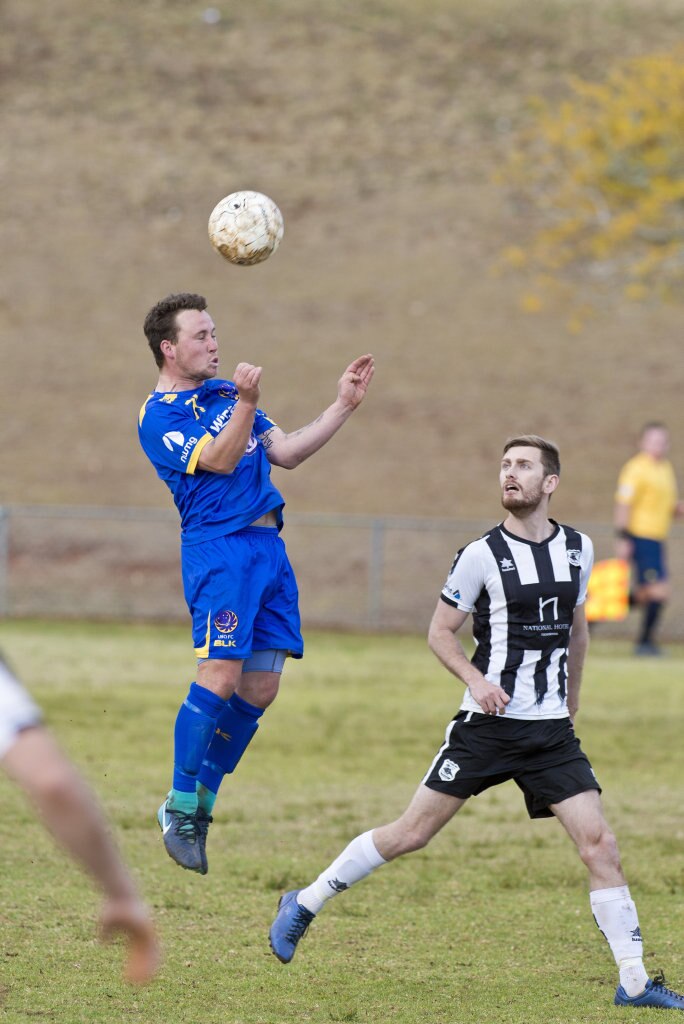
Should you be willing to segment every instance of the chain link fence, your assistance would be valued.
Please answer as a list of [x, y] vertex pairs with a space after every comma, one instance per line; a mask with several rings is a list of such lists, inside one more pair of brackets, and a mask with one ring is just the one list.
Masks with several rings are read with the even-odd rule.
[[[71, 618], [109, 620], [188, 621], [180, 580], [178, 515], [174, 509], [11, 505], [0, 507], [0, 614], [6, 617]], [[283, 535], [300, 584], [303, 627], [424, 633], [456, 550], [491, 527], [492, 521], [288, 513]], [[662, 637], [684, 641], [684, 528], [676, 526], [669, 542], [669, 562], [675, 590], [662, 626]], [[597, 559], [612, 556], [613, 532], [609, 523], [573, 523], [593, 538]], [[601, 625], [602, 635], [631, 637], [637, 625], [633, 615], [626, 622]]]

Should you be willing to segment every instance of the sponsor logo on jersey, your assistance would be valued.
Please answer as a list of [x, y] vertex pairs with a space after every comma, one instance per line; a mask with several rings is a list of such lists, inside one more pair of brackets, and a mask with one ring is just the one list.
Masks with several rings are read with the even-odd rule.
[[197, 404], [197, 393], [189, 399], [185, 401], [185, 405], [189, 405], [191, 406], [196, 419], [200, 419], [200, 413], [204, 413], [206, 410], [205, 408]]
[[168, 393], [163, 396], [160, 400], [162, 403], [171, 404], [176, 400], [178, 396], [177, 393]]
[[193, 449], [197, 443], [198, 438], [192, 435], [185, 444], [183, 450], [181, 457], [181, 462], [183, 463], [187, 462], [187, 460]]
[[184, 445], [185, 441], [184, 435], [178, 431], [170, 431], [163, 435], [162, 441], [168, 450], [173, 451], [174, 444], [180, 447]]
[[[215, 417], [209, 426], [209, 430], [216, 434], [220, 433], [230, 419], [235, 407], [234, 405], [226, 408]], [[254, 433], [251, 433], [245, 449], [245, 454], [250, 455], [256, 450], [258, 443]]]
[[446, 759], [439, 768], [438, 774], [440, 779], [445, 782], [453, 781], [456, 775], [460, 770], [460, 766], [456, 763], [449, 759]]
[[502, 572], [506, 572], [515, 571], [515, 563], [510, 559], [505, 557], [500, 560], [500, 567]]
[[232, 610], [225, 610], [218, 613], [214, 620], [214, 627], [222, 634], [228, 634], [233, 632], [236, 628], [238, 624], [238, 617]]
[[538, 608], [539, 612], [539, 621], [544, 623], [547, 607], [549, 610], [549, 614], [553, 621], [558, 621], [558, 596], [554, 596], [546, 599], [540, 596]]
[[221, 431], [230, 418], [234, 409], [234, 405], [226, 408], [216, 416], [210, 425], [209, 429], [217, 434]]
[[568, 561], [570, 565], [578, 567], [581, 565], [581, 551], [578, 549], [568, 549], [567, 554]]

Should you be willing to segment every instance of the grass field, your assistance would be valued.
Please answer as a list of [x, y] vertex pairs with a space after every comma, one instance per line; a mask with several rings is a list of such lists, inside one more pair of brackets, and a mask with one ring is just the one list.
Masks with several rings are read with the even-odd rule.
[[[512, 784], [478, 798], [425, 850], [388, 867], [326, 907], [288, 968], [278, 963], [268, 949], [267, 932], [280, 891], [308, 881], [356, 834], [401, 812], [442, 738], [444, 725], [458, 704], [460, 687], [433, 660], [421, 638], [311, 635], [305, 661], [288, 666], [283, 693], [267, 715], [249, 754], [221, 795], [209, 843], [210, 873], [204, 878], [184, 873], [166, 857], [153, 816], [169, 781], [172, 721], [192, 667], [185, 629], [64, 624], [3, 623], [0, 643], [43, 706], [49, 724], [91, 781], [112, 817], [120, 842], [156, 915], [166, 951], [160, 980], [145, 991], [131, 991], [119, 981], [120, 950], [100, 947], [94, 937], [95, 898], [92, 888], [50, 843], [16, 791], [0, 780], [2, 873], [0, 1021], [70, 1024], [285, 1024], [346, 1021], [433, 1024], [599, 1022], [631, 1016], [611, 1006], [616, 976], [612, 957], [590, 917], [584, 869], [556, 823], [528, 821], [518, 792]], [[624, 865], [638, 904], [648, 968], [663, 968], [673, 988], [684, 986], [684, 874], [681, 802], [684, 651], [654, 664], [634, 661], [623, 646], [598, 642], [590, 655], [578, 731], [604, 787], [606, 810], [620, 839]]]

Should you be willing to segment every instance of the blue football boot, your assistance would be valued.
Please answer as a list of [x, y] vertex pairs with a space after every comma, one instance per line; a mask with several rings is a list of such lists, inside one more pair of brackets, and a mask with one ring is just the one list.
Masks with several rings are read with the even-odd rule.
[[271, 948], [276, 957], [283, 963], [289, 963], [294, 956], [298, 942], [304, 935], [315, 914], [299, 904], [295, 898], [300, 890], [293, 890], [286, 893], [279, 899], [278, 912], [270, 930], [269, 939]]
[[620, 984], [617, 989], [614, 1000], [615, 1005], [622, 1006], [647, 1007], [667, 1009], [676, 1009], [684, 1012], [684, 996], [677, 993], [665, 987], [665, 979], [662, 973], [647, 981], [644, 992], [635, 997], [629, 997]]
[[201, 873], [206, 873], [206, 854], [204, 858], [204, 871], [203, 866], [201, 835], [202, 827], [198, 821], [198, 815], [173, 810], [168, 807], [168, 800], [165, 800], [159, 808], [157, 819], [162, 832], [165, 847], [170, 857], [183, 868]]

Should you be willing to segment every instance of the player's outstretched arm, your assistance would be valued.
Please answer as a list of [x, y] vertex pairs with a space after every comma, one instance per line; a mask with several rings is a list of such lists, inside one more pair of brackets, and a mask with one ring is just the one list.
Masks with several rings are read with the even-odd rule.
[[100, 915], [101, 937], [108, 938], [118, 931], [125, 936], [128, 946], [128, 957], [125, 972], [126, 979], [135, 984], [144, 984], [152, 979], [160, 963], [160, 948], [149, 912], [139, 896], [132, 878], [117, 849], [97, 800], [74, 766], [43, 727], [37, 726], [20, 732], [2, 760], [2, 767], [34, 803], [47, 829], [72, 858], [87, 870], [99, 885], [105, 896]]
[[366, 354], [355, 359], [345, 370], [338, 382], [338, 392], [336, 400], [314, 421], [292, 433], [286, 433], [277, 426], [262, 434], [260, 439], [272, 464], [289, 469], [295, 468], [326, 444], [337, 432], [363, 400], [374, 374], [374, 360], [372, 355]]

